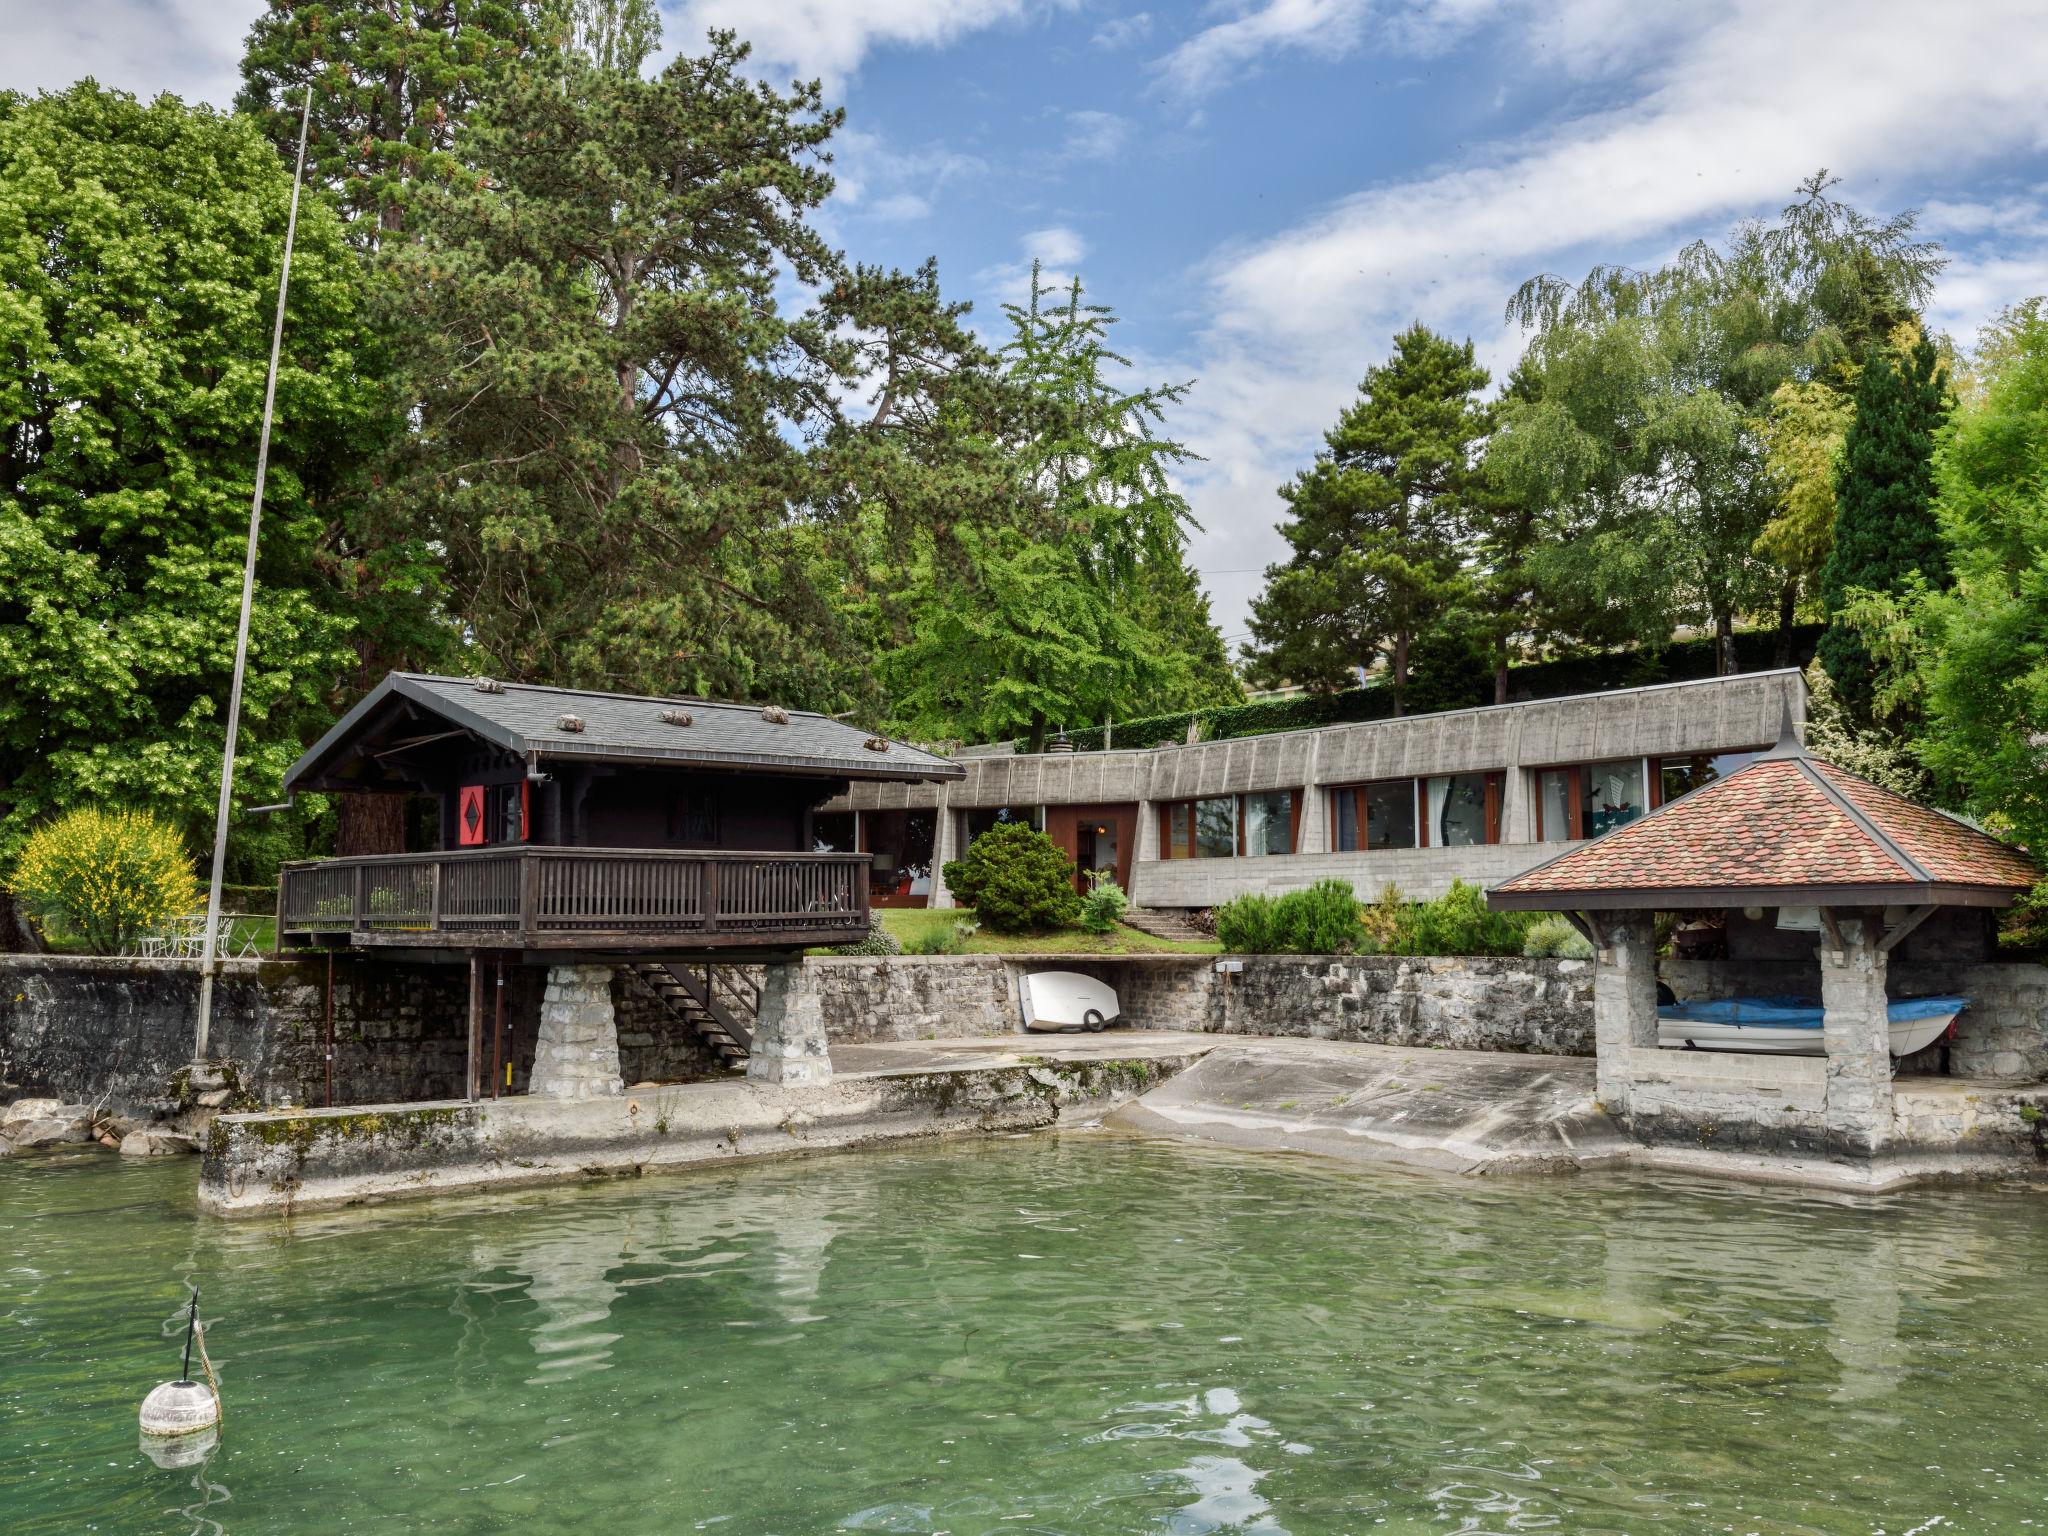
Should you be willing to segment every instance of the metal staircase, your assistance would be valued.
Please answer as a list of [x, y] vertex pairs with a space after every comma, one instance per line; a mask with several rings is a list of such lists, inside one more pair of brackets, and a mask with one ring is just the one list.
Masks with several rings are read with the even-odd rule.
[[664, 1004], [669, 1012], [715, 1052], [725, 1068], [736, 1070], [745, 1068], [751, 1048], [751, 1026], [758, 1013], [759, 989], [746, 977], [729, 967], [706, 963], [691, 965], [678, 961], [643, 960], [632, 962], [632, 968]]

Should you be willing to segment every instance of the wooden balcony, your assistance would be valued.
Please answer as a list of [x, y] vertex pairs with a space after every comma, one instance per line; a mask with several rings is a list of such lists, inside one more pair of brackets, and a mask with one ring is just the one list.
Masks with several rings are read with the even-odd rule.
[[678, 951], [777, 950], [851, 942], [867, 935], [869, 854], [706, 852], [525, 846], [521, 845], [427, 854], [343, 858], [287, 864], [281, 872], [277, 929], [280, 947], [340, 946], [673, 953]]

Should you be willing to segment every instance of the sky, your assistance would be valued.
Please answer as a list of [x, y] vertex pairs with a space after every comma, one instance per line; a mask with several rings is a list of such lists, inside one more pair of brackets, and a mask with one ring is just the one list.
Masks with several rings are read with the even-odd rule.
[[[664, 0], [665, 48], [687, 51], [719, 25], [742, 33], [767, 79], [818, 78], [846, 114], [824, 228], [855, 259], [908, 268], [936, 256], [943, 287], [993, 340], [1035, 257], [1115, 309], [1132, 383], [1193, 382], [1166, 428], [1201, 456], [1182, 481], [1198, 521], [1190, 552], [1234, 649], [1265, 565], [1283, 555], [1278, 487], [1305, 464], [1395, 332], [1415, 319], [1474, 343], [1498, 377], [1521, 351], [1502, 309], [1515, 285], [1540, 271], [1575, 277], [1600, 261], [1647, 265], [1788, 203], [1802, 179], [1823, 166], [1842, 179], [1837, 194], [1875, 215], [1913, 208], [1950, 254], [1931, 319], [1965, 345], [2002, 306], [2048, 289], [2048, 11], [2033, 0], [1144, 0]], [[0, 0], [0, 88], [58, 88], [87, 73], [111, 86], [226, 104], [234, 92], [242, 37], [261, 0]]]

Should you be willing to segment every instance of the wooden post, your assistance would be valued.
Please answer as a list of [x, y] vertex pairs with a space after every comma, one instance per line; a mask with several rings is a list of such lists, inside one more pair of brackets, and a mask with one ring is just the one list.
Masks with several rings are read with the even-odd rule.
[[477, 1075], [479, 1035], [481, 1027], [482, 1003], [481, 963], [477, 952], [472, 949], [469, 965], [469, 995], [467, 1057], [465, 1087], [465, 1100], [474, 1103], [478, 1097]]
[[351, 928], [359, 933], [366, 927], [367, 907], [367, 891], [368, 867], [359, 863], [353, 871], [352, 886], [352, 909]]
[[721, 893], [720, 862], [714, 859], [707, 859], [704, 866], [704, 931], [708, 934], [717, 932]]
[[505, 995], [504, 959], [501, 955], [497, 960], [495, 983], [495, 1016], [492, 1045], [492, 1071], [493, 1099], [500, 1097], [501, 1083], [504, 1074], [501, 1067], [503, 1046]]
[[429, 933], [438, 933], [441, 927], [444, 862], [437, 857], [430, 866]]
[[537, 926], [539, 866], [538, 858], [530, 852], [520, 854], [519, 929], [523, 943], [531, 944]]

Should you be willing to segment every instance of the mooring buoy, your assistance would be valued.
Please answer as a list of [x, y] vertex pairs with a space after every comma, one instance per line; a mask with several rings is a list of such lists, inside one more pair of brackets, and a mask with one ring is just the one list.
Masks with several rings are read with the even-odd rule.
[[189, 1303], [187, 1332], [180, 1378], [157, 1386], [145, 1397], [140, 1410], [140, 1425], [143, 1435], [161, 1438], [183, 1437], [214, 1429], [222, 1418], [216, 1383], [211, 1383], [212, 1371], [201, 1341], [200, 1350], [210, 1381], [202, 1384], [189, 1378], [193, 1344], [201, 1329], [196, 1316], [200, 1293], [195, 1289]]

